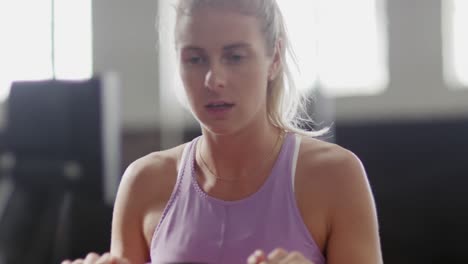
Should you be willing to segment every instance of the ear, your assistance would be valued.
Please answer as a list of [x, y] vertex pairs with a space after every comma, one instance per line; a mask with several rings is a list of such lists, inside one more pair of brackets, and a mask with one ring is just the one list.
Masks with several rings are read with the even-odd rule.
[[278, 41], [276, 43], [272, 61], [270, 67], [268, 76], [268, 80], [271, 81], [275, 79], [279, 73], [280, 69], [281, 69], [282, 61], [281, 55], [283, 47], [283, 41], [282, 39], [278, 39]]

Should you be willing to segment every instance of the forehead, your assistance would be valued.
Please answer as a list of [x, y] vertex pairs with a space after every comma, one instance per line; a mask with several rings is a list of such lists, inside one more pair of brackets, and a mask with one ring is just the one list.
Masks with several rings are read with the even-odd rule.
[[185, 46], [196, 46], [207, 49], [214, 48], [220, 48], [229, 44], [242, 42], [247, 43], [251, 46], [256, 47], [260, 47], [264, 41], [261, 33], [259, 21], [256, 17], [238, 12], [217, 8], [206, 7], [196, 10], [189, 15], [181, 15], [178, 19], [176, 30], [175, 32], [176, 44], [178, 48]]

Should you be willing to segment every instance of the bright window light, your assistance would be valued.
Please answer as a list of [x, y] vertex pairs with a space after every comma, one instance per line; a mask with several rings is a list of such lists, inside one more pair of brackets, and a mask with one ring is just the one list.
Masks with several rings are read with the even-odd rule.
[[[72, 1], [68, 0], [55, 0], [55, 21], [53, 21], [52, 0], [15, 0], [13, 1], [0, 1], [0, 35], [2, 40], [0, 44], [0, 102], [8, 96], [11, 84], [15, 80], [41, 80], [55, 77], [69, 79], [82, 79], [91, 77], [92, 68], [91, 61], [91, 0]], [[52, 42], [52, 21], [56, 30], [54, 32], [55, 46]], [[55, 72], [52, 64], [55, 63]]]
[[468, 88], [468, 32], [467, 28], [468, 22], [468, 1], [464, 0], [453, 0], [449, 1], [444, 1], [444, 14], [443, 14], [445, 22], [443, 36], [444, 34], [444, 70], [446, 81], [451, 84], [452, 87], [464, 88]]
[[316, 1], [310, 0], [303, 1], [279, 0], [278, 3], [282, 11], [286, 25], [287, 31], [290, 38], [290, 43], [294, 52], [295, 57], [294, 60], [289, 55], [286, 59], [288, 64], [291, 65], [291, 73], [299, 89], [310, 89], [314, 87], [318, 78], [317, 75], [317, 43], [318, 25], [316, 22], [317, 17], [314, 11], [317, 9]]
[[301, 87], [308, 89], [314, 86], [315, 81], [322, 87], [326, 94], [333, 96], [373, 95], [381, 92], [386, 88], [388, 81], [388, 75], [386, 51], [386, 43], [382, 5], [382, 0], [314, 0], [300, 1], [280, 0], [279, 2], [285, 17], [302, 76], [306, 76], [297, 79]]
[[89, 79], [92, 75], [92, 29], [91, 0], [55, 0], [55, 57], [56, 77], [59, 79]]
[[2, 101], [8, 96], [12, 80], [34, 80], [47, 79], [52, 77], [51, 45], [51, 13], [50, 0], [38, 0], [34, 1], [24, 0], [16, 0], [14, 1], [0, 1], [0, 34], [1, 38], [0, 51], [0, 101]]

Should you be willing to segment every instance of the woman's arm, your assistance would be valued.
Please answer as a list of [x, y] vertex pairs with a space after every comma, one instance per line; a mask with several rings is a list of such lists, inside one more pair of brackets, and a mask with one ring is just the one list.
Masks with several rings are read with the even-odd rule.
[[341, 150], [339, 161], [331, 170], [332, 174], [331, 176], [334, 196], [331, 199], [330, 210], [331, 214], [330, 233], [327, 245], [327, 264], [376, 264], [383, 263], [381, 251], [376, 210], [375, 204], [366, 174], [361, 162], [355, 155], [350, 152]]
[[146, 263], [150, 261], [150, 252], [149, 248], [154, 230], [159, 221], [163, 211], [175, 185], [177, 176], [177, 167], [181, 157], [184, 145], [165, 151], [155, 152], [144, 157], [132, 163], [125, 172], [119, 187], [114, 208], [112, 227], [111, 252], [111, 256], [123, 257], [127, 259], [133, 264]]
[[139, 197], [142, 193], [141, 179], [144, 172], [144, 164], [140, 161], [136, 161], [129, 166], [123, 176], [119, 188], [114, 206], [112, 225], [111, 248], [111, 255], [128, 259], [132, 264], [145, 263], [149, 255], [147, 245], [144, 238], [143, 229], [143, 206], [141, 203], [142, 197]]

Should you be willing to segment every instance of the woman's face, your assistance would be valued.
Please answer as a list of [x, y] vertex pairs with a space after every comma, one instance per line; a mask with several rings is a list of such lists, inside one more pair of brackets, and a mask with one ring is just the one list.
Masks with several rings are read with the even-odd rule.
[[268, 55], [259, 22], [255, 17], [228, 10], [206, 7], [196, 11], [189, 16], [180, 16], [176, 30], [176, 45], [182, 81], [192, 110], [204, 127], [217, 134], [231, 133], [257, 122], [263, 122], [267, 119], [266, 110], [266, 101], [268, 80], [273, 77], [274, 65], [272, 57]]

